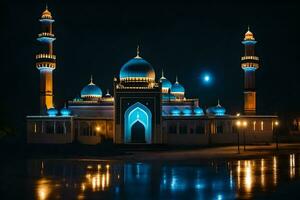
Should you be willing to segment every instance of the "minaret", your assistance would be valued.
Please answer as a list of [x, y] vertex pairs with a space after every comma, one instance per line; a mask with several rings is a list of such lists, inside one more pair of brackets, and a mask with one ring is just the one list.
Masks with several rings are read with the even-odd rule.
[[255, 56], [255, 45], [257, 42], [254, 37], [252, 32], [251, 32], [249, 27], [248, 26], [248, 30], [245, 34], [244, 41], [243, 39], [242, 44], [244, 44], [245, 48], [245, 54], [241, 59], [241, 66], [244, 71], [244, 114], [248, 115], [255, 114], [256, 114], [256, 99], [255, 78], [255, 72], [259, 67], [259, 57]]
[[45, 114], [46, 110], [53, 107], [53, 77], [52, 73], [56, 66], [56, 57], [53, 53], [53, 43], [55, 39], [56, 39], [52, 29], [52, 25], [54, 21], [52, 17], [51, 13], [46, 5], [46, 8], [39, 20], [42, 26], [42, 31], [38, 35], [37, 39], [40, 44], [40, 48], [38, 53], [36, 56], [36, 66], [40, 73], [40, 114]]

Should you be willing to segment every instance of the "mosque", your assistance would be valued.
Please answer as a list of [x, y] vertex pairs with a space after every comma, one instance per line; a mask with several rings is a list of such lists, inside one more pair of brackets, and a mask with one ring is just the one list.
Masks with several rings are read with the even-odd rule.
[[[199, 105], [199, 98], [186, 98], [184, 85], [180, 83], [177, 77], [175, 83], [171, 83], [163, 73], [158, 77], [153, 66], [140, 55], [139, 47], [137, 49], [136, 56], [132, 58], [121, 67], [118, 77], [113, 79], [113, 91], [104, 93], [103, 89], [97, 86], [91, 76], [89, 83], [81, 90], [80, 96], [66, 102], [63, 108], [54, 108], [53, 91], [53, 73], [56, 67], [56, 57], [53, 44], [56, 39], [53, 30], [54, 20], [50, 11], [46, 8], [39, 20], [43, 30], [38, 34], [39, 52], [36, 56], [36, 67], [40, 73], [40, 115], [27, 116], [27, 143], [39, 143], [64, 144], [76, 142], [92, 145], [109, 140], [116, 144], [153, 144], [186, 145], [233, 144], [243, 141], [247, 143], [266, 142], [271, 142], [273, 138], [273, 130], [276, 124], [277, 116], [269, 115], [256, 115], [256, 108], [255, 72], [259, 67], [259, 58], [255, 54], [255, 47], [256, 41], [252, 32], [248, 29], [242, 42], [245, 47], [244, 56], [241, 57], [241, 67], [244, 72], [244, 109], [241, 115], [230, 115], [219, 101], [212, 107], [203, 110], [203, 105]], [[243, 132], [243, 138], [238, 136]]]

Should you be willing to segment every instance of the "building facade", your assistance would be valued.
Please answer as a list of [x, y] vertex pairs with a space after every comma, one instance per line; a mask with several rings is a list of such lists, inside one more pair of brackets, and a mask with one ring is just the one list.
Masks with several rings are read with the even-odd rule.
[[[226, 113], [226, 109], [218, 102], [216, 106], [210, 107], [205, 110], [202, 109], [198, 98], [187, 98], [185, 89], [176, 76], [175, 83], [171, 83], [162, 72], [161, 77], [157, 78], [155, 68], [140, 55], [139, 46], [135, 56], [120, 67], [119, 75], [113, 79], [113, 91], [111, 95], [108, 91], [104, 94], [101, 88], [96, 85], [92, 77], [87, 85], [81, 91], [80, 96], [68, 101], [64, 107], [59, 110], [54, 107], [52, 73], [56, 66], [53, 51], [53, 45], [54, 37], [52, 28], [53, 18], [47, 7], [40, 20], [44, 28], [42, 33], [38, 36], [38, 41], [43, 44], [45, 50], [38, 54], [36, 67], [40, 70], [40, 114], [35, 116], [27, 116], [27, 143], [44, 143], [63, 144], [77, 142], [85, 144], [98, 144], [109, 139], [116, 144], [155, 144], [188, 145], [231, 144], [237, 143], [238, 138], [248, 143], [267, 142], [272, 142], [274, 124], [278, 116], [256, 115], [255, 71], [258, 67], [258, 59], [255, 55], [254, 50], [255, 41], [252, 33], [248, 30], [242, 43], [245, 45], [245, 54], [242, 58], [242, 68], [245, 74], [244, 95], [244, 115], [231, 115]], [[237, 121], [244, 121], [247, 126], [241, 127], [237, 126]], [[241, 132], [244, 137], [237, 137]]]

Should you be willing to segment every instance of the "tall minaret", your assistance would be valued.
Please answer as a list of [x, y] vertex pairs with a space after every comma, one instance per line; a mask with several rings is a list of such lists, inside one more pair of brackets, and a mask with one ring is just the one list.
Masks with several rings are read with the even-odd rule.
[[255, 114], [256, 114], [256, 99], [255, 78], [255, 72], [259, 67], [259, 57], [255, 56], [255, 45], [257, 42], [254, 37], [248, 26], [248, 30], [245, 34], [244, 41], [243, 39], [242, 44], [244, 44], [245, 48], [245, 54], [241, 59], [241, 66], [244, 71], [244, 114], [248, 115]]
[[52, 29], [52, 23], [55, 21], [52, 17], [51, 13], [46, 5], [46, 8], [39, 20], [42, 26], [42, 31], [38, 35], [37, 39], [40, 44], [40, 48], [38, 53], [36, 56], [36, 66], [40, 73], [40, 114], [45, 114], [46, 110], [53, 107], [53, 77], [52, 73], [56, 66], [56, 57], [53, 53], [53, 43], [55, 39], [56, 39]]

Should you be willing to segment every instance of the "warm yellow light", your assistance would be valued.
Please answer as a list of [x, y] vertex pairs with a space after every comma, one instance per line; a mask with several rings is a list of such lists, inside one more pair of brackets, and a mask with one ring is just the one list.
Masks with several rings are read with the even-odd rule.
[[107, 164], [106, 167], [106, 169], [109, 169], [110, 167], [111, 166]]
[[240, 113], [237, 113], [236, 116], [239, 117], [240, 115]]
[[279, 124], [279, 122], [277, 121], [275, 121], [275, 126], [278, 126]]
[[241, 121], [238, 120], [236, 123], [236, 124], [239, 128], [241, 125]]
[[246, 127], [247, 127], [248, 124], [247, 121], [243, 121], [243, 126]]
[[101, 126], [98, 126], [94, 129], [98, 132], [99, 132], [101, 128], [99, 127]]

